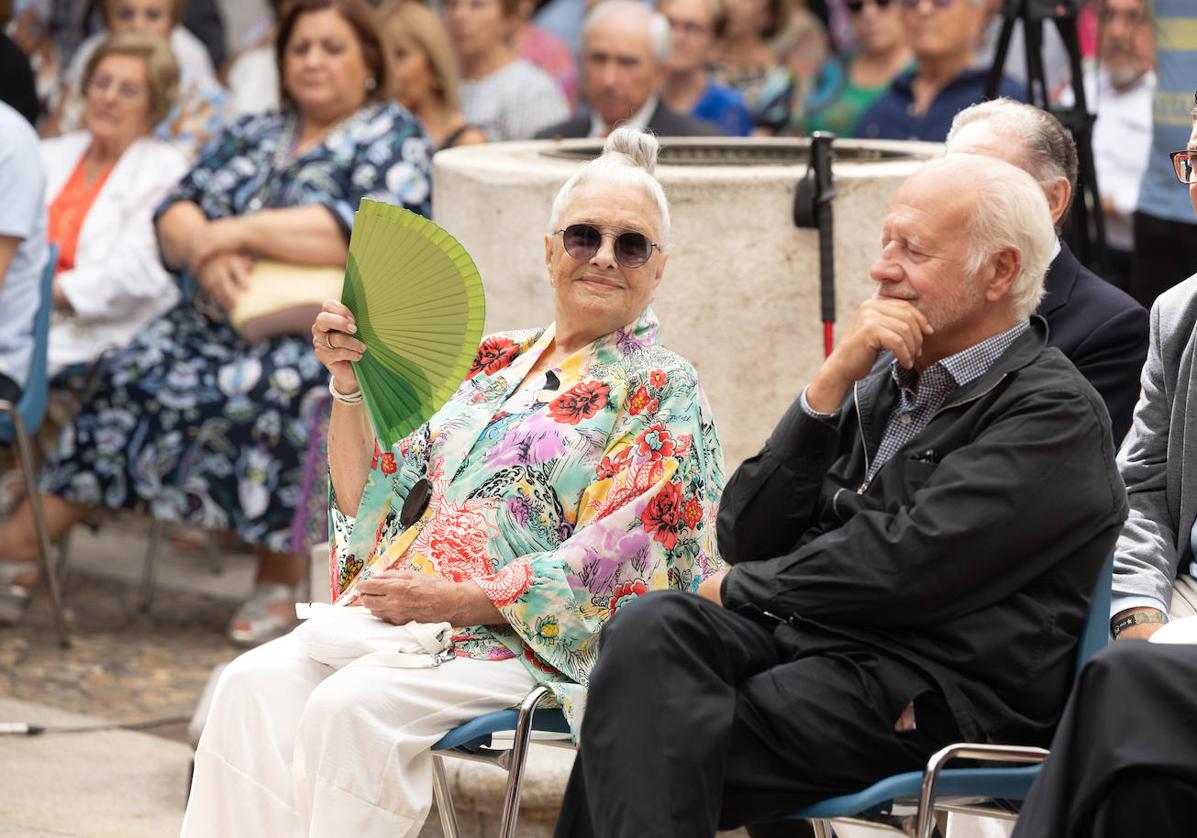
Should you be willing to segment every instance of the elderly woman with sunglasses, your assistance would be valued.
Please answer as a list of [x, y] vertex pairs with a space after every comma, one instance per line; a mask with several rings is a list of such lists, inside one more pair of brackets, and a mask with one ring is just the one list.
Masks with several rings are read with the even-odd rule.
[[[720, 445], [693, 367], [660, 344], [650, 302], [659, 288], [668, 256], [669, 213], [663, 191], [652, 174], [657, 140], [626, 126], [613, 132], [601, 157], [587, 164], [562, 187], [552, 208], [544, 256], [557, 319], [548, 327], [487, 337], [461, 387], [431, 420], [387, 451], [377, 447], [351, 366], [365, 352], [348, 309], [330, 300], [313, 328], [313, 346], [331, 375], [335, 402], [329, 438], [333, 591], [339, 604], [287, 635], [236, 659], [222, 675], [198, 753], [184, 835], [275, 834], [416, 836], [433, 797], [431, 747], [447, 730], [486, 712], [513, 706], [537, 684], [548, 685], [576, 730], [601, 628], [615, 611], [654, 588], [693, 590], [718, 567], [712, 519], [724, 482]], [[410, 654], [357, 660], [347, 631], [362, 637], [361, 655], [377, 646]]]

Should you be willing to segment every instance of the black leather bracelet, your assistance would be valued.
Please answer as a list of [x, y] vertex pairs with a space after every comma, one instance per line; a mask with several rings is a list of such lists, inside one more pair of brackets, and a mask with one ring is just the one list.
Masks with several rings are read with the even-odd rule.
[[1121, 632], [1133, 625], [1153, 623], [1167, 623], [1167, 616], [1158, 611], [1150, 611], [1148, 612], [1136, 612], [1111, 622], [1111, 632], [1114, 638], [1117, 638]]

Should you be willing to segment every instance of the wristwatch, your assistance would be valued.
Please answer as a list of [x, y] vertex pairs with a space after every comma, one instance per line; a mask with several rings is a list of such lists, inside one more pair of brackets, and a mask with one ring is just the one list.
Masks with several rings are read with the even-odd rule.
[[1166, 615], [1156, 610], [1136, 612], [1116, 620], [1111, 621], [1111, 632], [1114, 638], [1118, 637], [1121, 632], [1134, 625], [1153, 623], [1167, 623]]

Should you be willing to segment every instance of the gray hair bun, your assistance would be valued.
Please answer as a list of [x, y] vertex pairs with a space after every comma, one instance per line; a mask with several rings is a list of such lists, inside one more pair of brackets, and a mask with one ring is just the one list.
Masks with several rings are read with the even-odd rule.
[[603, 155], [619, 154], [624, 156], [634, 165], [644, 170], [650, 175], [654, 173], [660, 148], [660, 144], [653, 134], [644, 132], [632, 126], [620, 126], [610, 133], [606, 140], [603, 151]]

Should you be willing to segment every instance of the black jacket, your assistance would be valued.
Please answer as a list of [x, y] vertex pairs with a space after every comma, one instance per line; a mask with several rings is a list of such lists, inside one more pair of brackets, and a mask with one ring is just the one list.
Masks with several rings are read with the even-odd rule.
[[1046, 325], [1038, 317], [984, 375], [954, 393], [926, 427], [865, 485], [864, 478], [897, 396], [885, 355], [871, 374], [857, 383], [834, 423], [812, 419], [795, 402], [758, 455], [742, 464], [725, 487], [718, 520], [719, 549], [733, 567], [724, 584], [724, 605], [748, 614], [766, 611], [789, 621], [776, 629], [776, 640], [796, 655], [870, 652], [913, 673], [945, 698], [961, 732], [971, 740], [1047, 744], [1072, 682], [1075, 645], [1083, 629], [1094, 583], [1127, 514], [1126, 493], [1115, 464], [1107, 413], [1098, 395], [1057, 349], [1045, 347]]
[[1065, 243], [1061, 242], [1061, 250], [1050, 266], [1045, 279], [1046, 294], [1037, 312], [1047, 320], [1049, 328], [1048, 344], [1060, 349], [1102, 396], [1109, 412], [1114, 440], [1118, 445], [1129, 430], [1140, 389], [1140, 374], [1148, 353], [1149, 333], [1148, 311], [1131, 297], [1080, 264]]
[[[686, 115], [678, 114], [666, 106], [663, 102], [659, 102], [646, 126], [648, 131], [657, 136], [722, 136], [722, 132], [712, 123]], [[591, 129], [591, 115], [586, 109], [582, 109], [579, 114], [563, 122], [540, 131], [535, 135], [535, 139], [567, 139], [588, 137]]]

